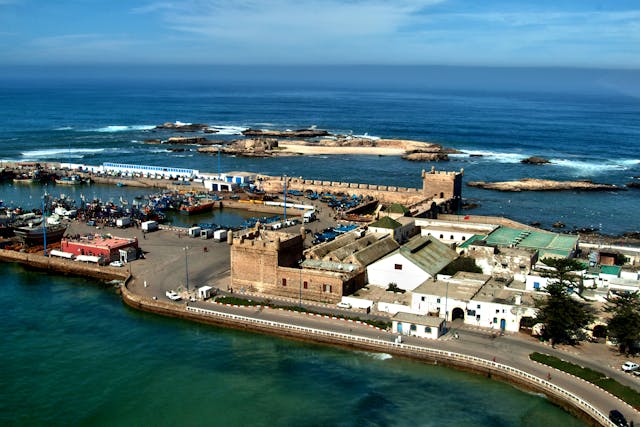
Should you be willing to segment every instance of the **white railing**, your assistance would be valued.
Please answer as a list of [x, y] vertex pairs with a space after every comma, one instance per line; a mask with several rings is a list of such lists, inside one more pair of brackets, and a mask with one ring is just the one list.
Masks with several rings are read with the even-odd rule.
[[186, 306], [187, 311], [205, 315], [212, 316], [288, 330], [294, 330], [320, 336], [326, 336], [404, 350], [408, 352], [415, 352], [456, 361], [472, 363], [476, 365], [494, 369], [537, 384], [559, 396], [571, 402], [586, 412], [603, 425], [615, 426], [608, 418], [593, 405], [574, 394], [550, 382], [518, 369], [505, 365], [480, 358], [449, 351], [428, 348], [412, 345], [342, 333], [255, 318], [190, 306]]

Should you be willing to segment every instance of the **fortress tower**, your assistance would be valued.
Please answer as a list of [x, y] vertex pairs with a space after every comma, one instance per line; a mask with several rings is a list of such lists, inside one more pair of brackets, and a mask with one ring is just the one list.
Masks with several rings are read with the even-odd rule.
[[436, 171], [434, 166], [429, 172], [422, 170], [423, 188], [423, 194], [425, 198], [453, 200], [456, 210], [461, 202], [462, 192], [462, 179], [464, 172], [463, 168], [459, 172], [451, 171]]

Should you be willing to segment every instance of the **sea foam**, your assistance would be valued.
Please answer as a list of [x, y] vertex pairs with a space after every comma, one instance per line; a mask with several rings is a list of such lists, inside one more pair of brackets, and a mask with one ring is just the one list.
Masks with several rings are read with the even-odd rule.
[[489, 159], [501, 163], [518, 163], [522, 160], [528, 157], [526, 154], [518, 153], [500, 152], [477, 150], [468, 150], [460, 154], [451, 154], [450, 157], [467, 158], [477, 157], [480, 159]]
[[105, 133], [110, 133], [128, 131], [133, 131], [150, 130], [155, 128], [157, 126], [151, 125], [109, 125], [109, 126], [93, 129], [89, 129], [89, 131]]
[[244, 126], [235, 126], [231, 125], [227, 126], [223, 125], [213, 125], [208, 128], [216, 131], [216, 135], [241, 135], [243, 131], [247, 130], [248, 128]]
[[99, 153], [106, 150], [102, 148], [93, 149], [87, 148], [75, 148], [71, 149], [65, 148], [55, 148], [53, 149], [34, 150], [22, 152], [21, 155], [25, 158], [31, 159], [38, 158], [50, 158], [54, 157], [77, 158], [83, 158], [85, 154]]

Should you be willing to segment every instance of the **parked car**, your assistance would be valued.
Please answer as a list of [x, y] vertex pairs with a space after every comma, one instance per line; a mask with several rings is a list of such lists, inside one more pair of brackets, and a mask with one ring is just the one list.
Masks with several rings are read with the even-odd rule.
[[109, 265], [113, 267], [123, 267], [124, 265], [124, 263], [122, 261], [118, 260], [114, 261], [111, 261]]
[[628, 425], [627, 421], [623, 414], [621, 413], [617, 410], [611, 410], [609, 414], [609, 419], [617, 426], [623, 427], [627, 427]]
[[640, 365], [634, 362], [626, 361], [622, 366], [622, 370], [626, 372], [629, 372], [638, 370], [640, 367]]
[[336, 304], [338, 308], [349, 309], [352, 307], [351, 304], [350, 304], [346, 302], [340, 302]]

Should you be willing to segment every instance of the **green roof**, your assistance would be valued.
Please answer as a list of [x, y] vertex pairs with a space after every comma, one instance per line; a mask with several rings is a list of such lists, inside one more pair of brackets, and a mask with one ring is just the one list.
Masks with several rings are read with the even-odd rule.
[[399, 249], [399, 253], [401, 254], [432, 276], [434, 276], [451, 262], [458, 257], [457, 253], [448, 246], [431, 236], [416, 236]]
[[487, 236], [481, 235], [473, 235], [468, 240], [457, 246], [460, 248], [466, 248], [474, 242], [478, 240], [482, 240]]
[[369, 227], [372, 227], [388, 229], [394, 230], [402, 226], [402, 224], [395, 220], [387, 216], [384, 217], [370, 224]]
[[528, 249], [533, 249], [552, 254], [568, 257], [574, 249], [577, 243], [578, 237], [571, 235], [565, 235], [549, 232], [524, 230], [501, 226], [495, 230], [483, 239], [487, 245], [494, 246], [510, 246]]
[[391, 213], [407, 214], [411, 212], [410, 211], [409, 209], [403, 205], [399, 203], [394, 203], [387, 208], [386, 212]]
[[603, 274], [613, 275], [618, 276], [620, 275], [621, 267], [619, 266], [615, 266], [601, 265], [600, 268], [600, 272]]

